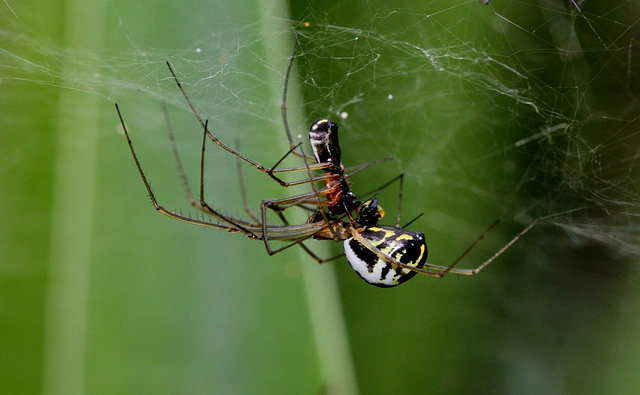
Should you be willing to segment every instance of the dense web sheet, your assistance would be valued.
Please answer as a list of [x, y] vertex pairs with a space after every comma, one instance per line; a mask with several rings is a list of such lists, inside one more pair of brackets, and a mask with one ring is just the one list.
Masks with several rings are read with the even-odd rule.
[[[458, 207], [477, 200], [485, 202], [499, 218], [513, 218], [525, 224], [539, 216], [553, 216], [547, 220], [567, 229], [568, 233], [610, 245], [622, 253], [638, 253], [639, 174], [638, 165], [640, 141], [637, 90], [640, 80], [638, 41], [639, 8], [630, 1], [599, 5], [592, 2], [539, 2], [482, 5], [477, 1], [454, 4], [429, 0], [421, 10], [364, 8], [368, 24], [356, 27], [336, 24], [323, 12], [311, 9], [303, 21], [275, 20], [273, 26], [281, 26], [278, 36], [290, 40], [296, 30], [299, 42], [291, 91], [302, 93], [303, 100], [291, 101], [290, 114], [305, 114], [310, 120], [327, 115], [339, 120], [346, 145], [352, 146], [348, 166], [393, 154], [398, 160], [380, 179], [403, 170], [408, 176], [407, 194], [414, 186], [426, 196], [413, 202], [427, 210], [446, 211], [449, 206], [432, 202], [431, 194], [441, 194], [443, 200], [456, 195]], [[170, 80], [164, 61], [171, 61], [200, 112], [223, 132], [234, 128], [223, 119], [242, 117], [280, 126], [278, 93], [265, 98], [252, 95], [265, 85], [264, 73], [276, 73], [283, 82], [288, 48], [263, 48], [266, 31], [261, 24], [238, 24], [229, 17], [189, 43], [169, 43], [166, 48], [147, 47], [126, 20], [119, 19], [115, 42], [127, 41], [129, 50], [108, 49], [102, 54], [89, 49], [63, 50], [32, 31], [25, 31], [17, 18], [5, 12], [0, 37], [2, 81], [18, 80], [82, 91], [115, 101], [126, 92], [135, 91], [145, 94], [149, 101], [164, 102], [186, 109], [186, 105]], [[294, 115], [294, 129], [305, 131], [304, 121], [296, 123]], [[283, 86], [269, 87], [279, 93]]]

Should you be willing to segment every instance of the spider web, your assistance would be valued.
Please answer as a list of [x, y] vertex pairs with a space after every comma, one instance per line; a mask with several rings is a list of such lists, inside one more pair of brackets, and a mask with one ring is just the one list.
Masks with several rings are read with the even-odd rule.
[[[186, 43], [167, 42], [167, 48], [148, 47], [140, 31], [150, 26], [135, 26], [120, 18], [122, 4], [113, 9], [119, 24], [115, 44], [128, 43], [129, 51], [108, 48], [101, 55], [86, 49], [61, 50], [32, 32], [20, 30], [19, 20], [5, 15], [7, 27], [0, 32], [4, 59], [0, 74], [2, 80], [18, 79], [89, 92], [114, 102], [123, 92], [135, 90], [160, 101], [187, 108], [169, 80], [163, 61], [171, 60], [201, 113], [222, 132], [234, 129], [232, 119], [244, 118], [254, 125], [280, 126], [277, 103], [279, 93], [255, 96], [265, 84], [265, 72], [274, 74], [283, 82], [289, 47], [264, 48], [264, 36], [270, 34], [289, 42], [295, 29], [299, 40], [290, 89], [303, 97], [289, 103], [289, 114], [303, 114], [309, 120], [328, 115], [340, 121], [348, 166], [391, 155], [397, 158], [393, 165], [375, 169], [375, 179], [381, 180], [403, 171], [407, 176], [405, 207], [420, 207], [408, 216], [426, 211], [435, 223], [452, 211], [475, 212], [478, 206], [488, 210], [484, 222], [493, 216], [527, 222], [539, 216], [553, 216], [548, 220], [567, 229], [569, 233], [608, 244], [621, 252], [638, 254], [638, 111], [636, 89], [638, 83], [637, 6], [619, 1], [603, 10], [592, 2], [552, 4], [548, 2], [481, 5], [477, 2], [453, 3], [433, 0], [418, 10], [363, 8], [366, 26], [342, 25], [328, 19], [328, 13], [309, 8], [299, 11], [304, 17], [299, 20], [275, 20], [272, 30], [221, 14], [204, 35], [199, 31]], [[307, 120], [297, 118], [291, 124], [304, 135]], [[354, 184], [367, 190], [376, 186], [364, 177]], [[258, 155], [258, 160], [271, 161], [274, 155]], [[283, 87], [274, 85], [269, 92], [279, 92]]]
[[[465, 197], [456, 202], [457, 207], [475, 207], [477, 200], [485, 200], [505, 209], [501, 216], [521, 217], [525, 222], [533, 217], [567, 213], [550, 219], [572, 232], [613, 245], [621, 251], [638, 252], [636, 221], [638, 210], [638, 113], [634, 86], [638, 83], [637, 56], [634, 46], [634, 20], [624, 23], [612, 15], [624, 15], [624, 6], [613, 10], [605, 18], [576, 7], [544, 8], [542, 20], [531, 21], [508, 11], [478, 10], [470, 6], [464, 11], [475, 13], [443, 28], [438, 13], [416, 16], [398, 11], [371, 18], [375, 27], [359, 30], [323, 26], [303, 37], [313, 37], [303, 74], [305, 87], [320, 98], [308, 105], [310, 114], [320, 114], [327, 107], [335, 118], [346, 111], [350, 116], [342, 122], [343, 128], [356, 131], [355, 144], [367, 145], [368, 131], [375, 131], [379, 156], [388, 150], [402, 161], [400, 166], [409, 176], [409, 185], [428, 182], [438, 187], [426, 188], [429, 195], [453, 196], [458, 190]], [[313, 74], [322, 64], [324, 58], [340, 59], [332, 70], [334, 85], [320, 86]], [[381, 32], [381, 27], [395, 18], [414, 20], [405, 31]], [[481, 19], [483, 36], [468, 22], [475, 16]], [[423, 38], [422, 42], [404, 40], [415, 36]], [[420, 204], [428, 206], [431, 199], [424, 199]]]

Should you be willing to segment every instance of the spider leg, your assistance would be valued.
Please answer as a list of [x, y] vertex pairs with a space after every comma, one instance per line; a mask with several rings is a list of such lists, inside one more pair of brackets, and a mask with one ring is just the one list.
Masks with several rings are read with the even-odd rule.
[[286, 134], [291, 148], [290, 152], [295, 156], [302, 158], [308, 161], [314, 160], [314, 158], [306, 155], [301, 151], [299, 152], [295, 150], [301, 145], [299, 144], [295, 144], [293, 139], [288, 120], [286, 103], [288, 94], [288, 88], [289, 82], [298, 42], [297, 32], [294, 29], [294, 37], [291, 54], [290, 54], [287, 68], [285, 76], [285, 81], [281, 103], [281, 115]]
[[[116, 102], [115, 106], [121, 125], [135, 163], [152, 203], [158, 212], [171, 218], [192, 224], [223, 230], [232, 233], [243, 233], [253, 239], [262, 240], [267, 234], [272, 240], [293, 241], [292, 245], [312, 237], [326, 229], [328, 223], [316, 223], [299, 225], [279, 226], [256, 224], [252, 224], [245, 221], [222, 215], [205, 204], [205, 212], [220, 221], [221, 223], [191, 217], [172, 211], [166, 209], [159, 204], [142, 168], [134, 148], [122, 115]], [[289, 247], [285, 246], [279, 250]]]
[[443, 277], [450, 273], [454, 273], [464, 275], [473, 275], [477, 274], [500, 256], [538, 223], [541, 219], [537, 219], [529, 225], [512, 239], [490, 258], [474, 269], [456, 269], [455, 266], [471, 252], [486, 235], [491, 230], [500, 222], [495, 222], [486, 230], [449, 266], [442, 266], [425, 263], [423, 268], [417, 268], [403, 263], [379, 250], [360, 234], [356, 228], [352, 226], [349, 227], [349, 231], [352, 237], [372, 252], [376, 254], [379, 258], [396, 266], [411, 270], [421, 274], [437, 277]]
[[[232, 233], [242, 233], [253, 239], [262, 240], [266, 232], [272, 240], [293, 241], [304, 240], [314, 236], [317, 232], [323, 232], [327, 226], [323, 223], [283, 226], [264, 225], [259, 223], [255, 224], [249, 222], [224, 215], [208, 206], [204, 201], [204, 196], [201, 196], [202, 204], [201, 202], [202, 210], [216, 219], [221, 222], [208, 221], [204, 219], [200, 219], [187, 216], [180, 213], [168, 210], [159, 204], [142, 168], [134, 148], [117, 102], [115, 105], [122, 128], [126, 138], [135, 163], [152, 203], [158, 212], [169, 217], [188, 223], [223, 230]], [[206, 142], [206, 136], [202, 139]], [[198, 207], [197, 201], [194, 207]]]
[[[325, 199], [321, 200], [319, 196], [325, 196], [334, 193], [342, 187], [342, 175], [339, 180], [330, 183], [320, 190], [317, 190], [314, 182], [311, 182], [312, 192], [286, 198], [273, 200], [262, 200], [261, 207], [263, 230], [263, 240], [268, 253], [272, 255], [296, 244], [300, 244], [307, 254], [320, 263], [335, 259], [341, 256], [341, 255], [326, 260], [322, 260], [302, 243], [306, 238], [302, 239], [276, 250], [272, 249], [269, 242], [269, 235], [265, 228], [267, 208], [274, 210], [284, 224], [289, 224], [282, 211], [293, 206], [299, 206], [304, 208], [304, 204], [315, 205], [322, 218], [321, 224], [327, 224], [314, 235], [317, 238], [327, 238], [327, 232], [323, 230], [328, 228], [328, 233], [334, 241], [342, 240], [349, 236], [345, 230], [339, 231], [336, 229], [341, 220], [331, 220], [324, 209], [325, 206], [333, 206], [339, 203], [339, 200]], [[303, 159], [310, 179], [315, 181], [305, 156]], [[336, 178], [336, 174], [325, 174], [325, 179]]]
[[236, 224], [225, 217], [216, 213], [212, 215], [219, 220], [225, 223], [218, 223], [189, 217], [182, 214], [165, 209], [162, 205], [159, 204], [142, 169], [141, 165], [137, 156], [121, 113], [116, 102], [115, 106], [125, 135], [136, 166], [146, 188], [148, 194], [156, 210], [167, 216], [181, 221], [198, 225], [210, 227], [223, 230], [234, 233], [241, 232], [252, 238], [259, 238], [252, 230], [246, 229]]
[[329, 258], [321, 258], [308, 248], [304, 243], [300, 242], [301, 247], [309, 256], [320, 264], [330, 262], [343, 257], [346, 255], [343, 253], [333, 256]]
[[[207, 214], [215, 217], [222, 221], [226, 222], [237, 228], [244, 233], [254, 238], [259, 238], [252, 232], [242, 226], [251, 226], [249, 222], [241, 220], [230, 220], [230, 218], [219, 213], [209, 207], [204, 201], [203, 191], [204, 177], [204, 145], [206, 141], [206, 134], [203, 134], [203, 142], [200, 169], [200, 202], [195, 200], [184, 169], [177, 147], [173, 130], [165, 103], [161, 103], [164, 113], [173, 154], [184, 189], [191, 206]], [[258, 221], [256, 217], [256, 222]]]
[[[309, 180], [302, 180], [298, 182], [286, 182], [274, 174], [278, 173], [300, 171], [304, 171], [305, 167], [280, 169], [268, 168], [256, 161], [244, 155], [225, 144], [212, 134], [209, 130], [207, 124], [200, 116], [186, 93], [169, 62], [166, 63], [176, 84], [186, 101], [193, 114], [211, 141], [223, 149], [250, 164], [262, 172], [267, 174], [271, 178], [283, 186], [297, 185], [302, 183], [309, 182]], [[328, 166], [325, 164], [310, 165], [313, 170], [318, 169], [324, 169]], [[297, 146], [292, 146], [285, 156], [285, 157], [291, 153], [294, 152]]]
[[[286, 103], [287, 101], [289, 82], [298, 42], [297, 34], [294, 30], [294, 36], [293, 47], [289, 59], [285, 77], [285, 81], [281, 103], [281, 115], [286, 135], [290, 145], [290, 150], [272, 168], [276, 168], [288, 154], [292, 154], [303, 159], [305, 164], [305, 168], [309, 175], [308, 179], [311, 184], [315, 197], [314, 202], [307, 202], [310, 204], [315, 204], [319, 209], [325, 223], [330, 224], [329, 219], [323, 207], [320, 203], [319, 195], [314, 184], [315, 181], [323, 181], [327, 179], [314, 178], [311, 173], [311, 168], [317, 168], [318, 164], [310, 165], [308, 161], [313, 161], [315, 158], [311, 156], [307, 156], [302, 149], [301, 143], [295, 144], [293, 139], [288, 120]], [[299, 243], [302, 249], [310, 256], [319, 263], [327, 262], [338, 258], [344, 255], [343, 254], [327, 259], [321, 259], [300, 241]], [[288, 223], [282, 212], [286, 207], [276, 210], [273, 205], [268, 208], [274, 209], [284, 224]], [[333, 226], [329, 225], [328, 227], [333, 238], [337, 240], [337, 236]], [[267, 250], [271, 255], [271, 250], [267, 234], [264, 239]], [[262, 209], [263, 223], [265, 223], [266, 214], [263, 201]], [[300, 206], [304, 209], [303, 203], [296, 203], [295, 206]], [[300, 146], [300, 152], [295, 150]], [[327, 169], [323, 165], [322, 170]], [[277, 172], [282, 170], [271, 171]]]
[[[241, 193], [243, 204], [247, 213], [256, 223], [260, 223], [261, 221], [248, 204], [244, 179], [240, 157], [236, 161]], [[313, 208], [313, 209], [299, 202], [295, 202], [283, 207], [278, 205], [268, 206], [267, 208], [272, 209], [285, 225], [289, 225], [288, 221], [284, 216], [283, 210], [295, 206], [307, 211], [308, 212], [317, 212], [317, 208], [318, 204], [317, 200], [313, 200], [313, 204], [317, 207]], [[328, 259], [322, 259], [318, 257], [303, 244], [300, 240], [299, 242], [302, 248], [315, 260], [321, 263], [335, 259], [340, 256], [344, 255], [344, 254]], [[306, 200], [306, 204], [311, 204], [309, 200]], [[307, 199], [313, 194], [307, 194]], [[328, 218], [325, 218], [325, 222], [329, 222]], [[269, 238], [267, 233], [265, 239]]]
[[395, 159], [395, 158], [391, 156], [389, 157], [383, 158], [375, 160], [361, 164], [351, 167], [345, 169], [345, 174], [349, 174], [352, 176], [362, 171], [371, 166], [372, 166]]
[[[184, 169], [178, 150], [173, 129], [167, 109], [166, 105], [163, 101], [162, 107], [165, 118], [165, 122], [167, 125], [168, 133], [173, 154], [179, 174], [181, 180], [188, 199], [191, 206], [210, 215], [210, 212], [202, 206], [199, 202], [194, 199], [193, 194], [185, 173]], [[201, 175], [204, 159], [204, 155], [201, 160]]]
[[[319, 234], [325, 233], [327, 228], [337, 226], [337, 223], [331, 222], [318, 222], [320, 223], [308, 224], [301, 226], [306, 230], [305, 233], [297, 232], [293, 231], [288, 234], [292, 236], [287, 238], [280, 234], [273, 234], [272, 228], [266, 228], [266, 230], [262, 239], [269, 255], [273, 255], [296, 245], [301, 245], [305, 251], [307, 251], [313, 257], [320, 262], [315, 254], [312, 253], [303, 243], [304, 241], [315, 237]], [[276, 249], [273, 249], [270, 244], [269, 240], [290, 241], [292, 242]]]
[[[281, 185], [288, 186], [327, 180], [332, 176], [325, 174], [313, 177], [309, 171], [318, 169], [323, 170], [330, 164], [326, 163], [318, 163], [310, 165], [306, 162], [304, 167], [275, 169], [283, 160], [297, 148], [300, 144], [293, 146], [272, 168], [267, 169], [217, 140], [208, 130], [208, 121], [204, 121], [203, 128], [203, 137], [200, 170], [200, 201], [198, 202], [194, 199], [178, 153], [173, 132], [169, 122], [169, 131], [173, 152], [186, 193], [192, 206], [216, 218], [252, 238], [264, 240], [269, 254], [274, 254], [311, 237], [311, 234], [304, 236], [300, 239], [281, 248], [274, 250], [270, 247], [268, 241], [274, 230], [270, 231], [266, 221], [266, 213], [263, 207], [263, 220], [260, 224], [255, 214], [251, 211], [246, 202], [246, 195], [243, 184], [241, 184], [241, 192], [245, 206], [250, 217], [255, 220], [256, 224], [242, 220], [225, 216], [212, 208], [206, 202], [204, 195], [204, 162], [207, 137], [215, 143], [236, 156], [239, 163], [244, 160], [265, 172], [273, 178], [279, 179], [272, 174], [299, 171], [307, 171], [309, 178], [288, 183], [280, 180]], [[304, 204], [319, 204], [318, 192], [314, 192], [296, 196], [278, 201], [271, 201], [267, 206], [277, 212], [284, 224], [289, 225], [281, 212], [287, 208]], [[182, 88], [169, 64], [170, 69], [175, 80], [197, 118], [202, 122]], [[168, 212], [163, 209], [158, 209], [165, 214], [183, 220], [194, 220], [185, 216], [176, 217], [174, 213]], [[284, 237], [282, 233], [277, 232], [271, 239], [280, 239]], [[325, 205], [335, 204], [334, 202], [323, 200]], [[262, 233], [255, 232], [256, 226], [261, 227]], [[329, 193], [332, 189], [322, 190], [320, 194]], [[325, 223], [329, 224], [328, 217], [325, 217]], [[155, 201], [155, 196], [151, 199]]]
[[[245, 206], [250, 217], [255, 220], [255, 224], [247, 221], [226, 216], [215, 210], [206, 203], [204, 192], [204, 169], [207, 135], [207, 132], [203, 133], [200, 166], [200, 197], [199, 202], [195, 200], [184, 171], [180, 157], [176, 147], [175, 138], [169, 122], [169, 134], [173, 151], [174, 157], [176, 161], [180, 176], [191, 205], [197, 209], [237, 228], [242, 232], [253, 238], [261, 239], [265, 236], [256, 233], [255, 231], [248, 228], [263, 227], [263, 235], [268, 225], [262, 226], [257, 218], [249, 208], [246, 199], [243, 182], [241, 180], [241, 192]], [[322, 176], [316, 179], [320, 180], [327, 177]], [[208, 121], [205, 121], [205, 130], [208, 123]], [[240, 162], [240, 158], [236, 159]], [[240, 171], [240, 178], [242, 176]]]
[[531, 223], [523, 230], [514, 237], [491, 257], [474, 269], [455, 269], [455, 266], [469, 254], [485, 236], [490, 231], [500, 222], [496, 221], [475, 240], [450, 266], [443, 268], [435, 265], [425, 264], [425, 265], [440, 271], [441, 277], [449, 273], [454, 273], [466, 275], [474, 275], [478, 273], [500, 256], [524, 235], [532, 229], [535, 225], [539, 223], [540, 217]]
[[[293, 242], [283, 248], [279, 249], [273, 250], [269, 242], [269, 233], [263, 229], [264, 238], [263, 239], [267, 250], [270, 255], [272, 255], [285, 249], [297, 244], [313, 259], [319, 263], [323, 263], [338, 258], [344, 254], [339, 255], [335, 257], [327, 259], [323, 259], [319, 257], [302, 242], [310, 237]], [[276, 211], [276, 213], [280, 219], [285, 225], [289, 225], [289, 223], [282, 211]]]
[[405, 224], [401, 225], [402, 203], [403, 195], [404, 173], [400, 173], [399, 175], [395, 177], [373, 190], [367, 192], [362, 195], [369, 196], [368, 200], [374, 197], [381, 191], [385, 189], [395, 182], [399, 182], [398, 191], [397, 206], [396, 227], [401, 228], [407, 228], [411, 224], [421, 217], [425, 213], [420, 213]]
[[[266, 248], [269, 254], [272, 255], [288, 247], [282, 248], [277, 250], [273, 250], [270, 245], [269, 240], [270, 238], [266, 228], [267, 220], [267, 210], [270, 209], [276, 212], [280, 219], [286, 224], [288, 224], [286, 218], [282, 215], [282, 211], [290, 207], [302, 204], [318, 204], [318, 208], [331, 203], [326, 200], [320, 200], [319, 196], [325, 195], [329, 192], [329, 188], [324, 188], [317, 192], [311, 192], [291, 197], [281, 199], [269, 200], [263, 200], [261, 204], [261, 210], [263, 229], [263, 239]], [[333, 227], [328, 216], [325, 216], [322, 222], [329, 228], [331, 233], [334, 234]], [[339, 238], [336, 234], [334, 237]]]
[[245, 211], [249, 216], [249, 217], [257, 223], [260, 221], [254, 212], [250, 207], [248, 203], [245, 185], [243, 173], [242, 168], [242, 163], [240, 158], [236, 158], [236, 161], [238, 177], [240, 187], [240, 191]]
[[[249, 216], [255, 221], [253, 224], [247, 221], [236, 219], [232, 221], [229, 217], [225, 216], [214, 210], [205, 202], [204, 195], [204, 177], [205, 147], [207, 134], [203, 132], [203, 138], [202, 142], [200, 166], [200, 200], [199, 202], [194, 199], [193, 194], [185, 173], [177, 147], [173, 130], [167, 110], [166, 106], [163, 102], [162, 104], [173, 154], [183, 186], [191, 206], [209, 215], [211, 215], [225, 222], [230, 222], [233, 226], [244, 229], [245, 233], [255, 238], [261, 238], [243, 226], [251, 226], [255, 227], [255, 223], [259, 223], [259, 220], [248, 206], [245, 193], [242, 173], [238, 164], [241, 193], [246, 210]], [[236, 158], [239, 165], [240, 163], [240, 158]], [[208, 121], [205, 121], [205, 126], [207, 125]]]
[[398, 193], [398, 197], [397, 202], [398, 200], [396, 223], [396, 227], [400, 227], [402, 207], [403, 188], [404, 178], [404, 173], [400, 173], [399, 175], [395, 177], [373, 190], [362, 195], [367, 196], [374, 196], [378, 194], [378, 193], [391, 185], [396, 182], [399, 182]]
[[[334, 260], [344, 256], [344, 253], [325, 259], [321, 258], [305, 245], [304, 241], [316, 235], [311, 235], [302, 239], [293, 242], [281, 248], [277, 249], [272, 249], [269, 240], [269, 232], [266, 232], [263, 240], [265, 244], [267, 250], [270, 255], [273, 255], [283, 250], [298, 244], [309, 256], [320, 264]], [[279, 217], [286, 226], [290, 224], [284, 216], [282, 212], [277, 212]], [[332, 225], [326, 226], [330, 229], [332, 229]], [[318, 232], [322, 232], [321, 228]], [[329, 223], [328, 221], [323, 223]], [[333, 229], [331, 232], [333, 233]]]

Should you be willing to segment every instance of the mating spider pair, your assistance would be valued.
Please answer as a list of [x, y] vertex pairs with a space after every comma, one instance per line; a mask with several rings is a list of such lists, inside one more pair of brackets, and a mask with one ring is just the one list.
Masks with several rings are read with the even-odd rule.
[[[350, 174], [354, 174], [377, 162], [371, 162], [357, 167], [347, 172], [341, 162], [341, 154], [338, 137], [338, 125], [330, 119], [320, 119], [312, 123], [308, 133], [314, 157], [306, 156], [300, 144], [294, 143], [287, 120], [286, 105], [288, 84], [294, 56], [292, 53], [287, 68], [281, 110], [285, 131], [291, 147], [274, 166], [269, 168], [245, 156], [216, 138], [208, 128], [208, 123], [200, 117], [169, 63], [167, 65], [172, 76], [203, 131], [202, 150], [200, 164], [200, 197], [195, 201], [184, 172], [171, 129], [169, 134], [178, 170], [191, 205], [211, 218], [210, 220], [193, 217], [169, 210], [159, 204], [149, 184], [136, 154], [122, 115], [116, 103], [116, 109], [136, 166], [156, 210], [169, 217], [189, 223], [244, 234], [250, 238], [263, 241], [268, 253], [272, 255], [294, 245], [299, 245], [320, 264], [338, 258], [320, 259], [303, 242], [309, 239], [343, 241], [346, 258], [352, 267], [361, 278], [370, 284], [381, 287], [393, 287], [405, 282], [418, 273], [431, 276], [442, 277], [449, 273], [475, 275], [487, 266], [534, 226], [534, 222], [517, 235], [499, 251], [475, 269], [459, 269], [455, 267], [497, 223], [497, 221], [478, 237], [465, 252], [448, 267], [426, 263], [427, 249], [424, 234], [400, 228], [399, 217], [395, 226], [376, 225], [384, 214], [375, 197], [363, 203], [358, 201], [349, 184]], [[262, 200], [260, 218], [247, 208], [251, 221], [228, 216], [212, 208], [205, 200], [203, 191], [205, 148], [207, 139], [264, 173], [284, 187], [305, 184], [311, 184], [311, 191], [286, 198]], [[294, 225], [289, 223], [283, 214], [285, 210], [294, 206], [303, 208], [312, 212], [306, 223]], [[299, 157], [305, 162], [301, 167], [277, 168], [289, 154]], [[282, 173], [304, 173], [306, 177], [288, 183], [280, 178]], [[268, 224], [266, 215], [269, 210], [274, 211], [283, 224]], [[270, 241], [289, 242], [280, 248], [272, 248]], [[325, 183], [320, 189], [315, 186], [318, 182]], [[402, 174], [398, 178], [402, 184]]]

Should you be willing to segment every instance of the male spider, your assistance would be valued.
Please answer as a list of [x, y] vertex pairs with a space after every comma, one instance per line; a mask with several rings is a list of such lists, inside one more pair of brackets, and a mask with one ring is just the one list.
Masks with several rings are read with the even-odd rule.
[[[474, 269], [460, 269], [454, 268], [497, 223], [497, 221], [478, 237], [465, 252], [448, 267], [426, 263], [427, 249], [424, 234], [400, 228], [399, 217], [395, 226], [378, 226], [377, 222], [384, 214], [374, 198], [364, 203], [358, 201], [349, 184], [349, 175], [342, 164], [338, 136], [338, 125], [330, 119], [319, 119], [312, 123], [309, 134], [314, 157], [305, 156], [300, 144], [295, 144], [288, 125], [286, 103], [288, 84], [294, 55], [292, 54], [287, 68], [281, 108], [281, 113], [286, 134], [291, 148], [273, 167], [268, 168], [233, 149], [214, 136], [208, 128], [208, 123], [200, 117], [169, 63], [167, 65], [176, 84], [203, 130], [202, 150], [200, 164], [200, 192], [199, 201], [194, 199], [185, 175], [170, 128], [170, 139], [180, 175], [191, 205], [212, 218], [211, 220], [192, 217], [168, 210], [159, 204], [149, 184], [136, 154], [122, 115], [117, 104], [116, 109], [136, 166], [156, 210], [169, 217], [189, 223], [244, 234], [250, 238], [264, 241], [267, 252], [271, 255], [298, 244], [319, 263], [330, 261], [341, 256], [322, 260], [301, 243], [310, 238], [325, 240], [343, 241], [346, 258], [356, 273], [365, 281], [378, 287], [393, 287], [405, 282], [418, 273], [431, 276], [442, 277], [449, 273], [475, 275], [496, 259], [537, 223], [533, 222], [490, 258]], [[260, 220], [247, 208], [251, 221], [228, 216], [212, 208], [205, 200], [203, 191], [205, 147], [207, 138], [220, 147], [264, 173], [284, 187], [309, 183], [313, 191], [281, 199], [263, 200], [261, 204]], [[313, 212], [305, 224], [290, 225], [282, 212], [293, 206], [305, 208]], [[304, 166], [284, 168], [277, 168], [288, 155], [294, 155], [303, 159]], [[279, 174], [303, 172], [307, 177], [291, 182], [282, 181]], [[267, 209], [275, 211], [283, 224], [267, 224]], [[276, 240], [290, 243], [275, 249], [271, 248], [270, 241]], [[354, 168], [350, 173], [354, 174], [377, 162], [370, 162]], [[324, 186], [318, 190], [315, 186], [315, 182], [323, 182]], [[324, 173], [314, 175], [317, 170]], [[402, 174], [398, 177], [402, 185]], [[312, 158], [316, 163], [309, 163]]]

